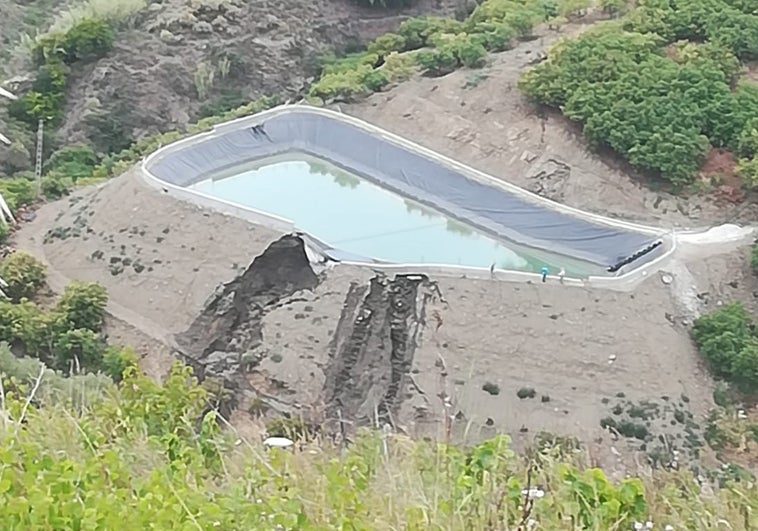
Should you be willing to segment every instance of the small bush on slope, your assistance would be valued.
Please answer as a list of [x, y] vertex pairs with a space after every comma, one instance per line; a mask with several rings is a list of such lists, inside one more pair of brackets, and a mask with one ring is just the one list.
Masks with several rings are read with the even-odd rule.
[[4, 291], [9, 298], [14, 301], [18, 301], [23, 298], [32, 298], [39, 289], [44, 285], [46, 278], [46, 269], [44, 265], [31, 254], [21, 251], [16, 251], [0, 261], [0, 277], [9, 285]]

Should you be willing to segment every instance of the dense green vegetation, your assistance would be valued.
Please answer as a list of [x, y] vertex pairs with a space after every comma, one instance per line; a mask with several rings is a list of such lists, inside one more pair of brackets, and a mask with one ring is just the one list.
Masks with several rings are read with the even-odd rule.
[[758, 390], [758, 336], [755, 325], [751, 317], [740, 303], [731, 303], [714, 312], [704, 315], [695, 321], [692, 335], [715, 375], [734, 383], [745, 392], [754, 392]]
[[726, 147], [742, 158], [738, 170], [751, 186], [755, 180], [756, 132], [758, 125], [758, 84], [738, 81], [741, 60], [758, 57], [758, 16], [743, 3], [724, 0], [642, 0], [638, 7], [620, 20], [601, 25], [575, 39], [561, 41], [551, 50], [548, 60], [524, 74], [520, 84], [523, 91], [537, 102], [559, 108], [566, 116], [583, 124], [586, 136], [593, 144], [610, 146], [639, 168], [649, 171], [676, 185], [692, 183], [711, 146]]
[[0, 262], [0, 275], [9, 285], [4, 291], [11, 300], [0, 300], [0, 342], [6, 342], [17, 351], [38, 359], [50, 367], [65, 372], [102, 371], [111, 376], [118, 377], [124, 364], [130, 363], [134, 356], [130, 351], [108, 346], [101, 334], [107, 297], [105, 290], [100, 285], [92, 283], [73, 282], [67, 286], [52, 308], [46, 308], [31, 301], [44, 285], [46, 273], [44, 266], [32, 256], [21, 251], [16, 251]]
[[537, 0], [485, 0], [462, 22], [451, 19], [426, 16], [409, 19], [403, 22], [395, 33], [386, 34], [369, 43], [366, 51], [327, 61], [320, 78], [310, 89], [310, 97], [326, 100], [336, 98], [349, 100], [380, 90], [391, 83], [405, 79], [418, 68], [427, 75], [444, 75], [460, 67], [478, 68], [486, 65], [487, 51], [503, 51], [513, 46], [518, 38], [528, 38], [537, 24], [553, 17], [557, 12], [556, 3]]

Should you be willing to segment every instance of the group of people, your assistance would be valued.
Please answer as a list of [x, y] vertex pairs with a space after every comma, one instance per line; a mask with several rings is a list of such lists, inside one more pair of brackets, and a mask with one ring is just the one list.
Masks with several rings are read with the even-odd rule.
[[[543, 283], [547, 282], [547, 277], [549, 273], [549, 268], [547, 265], [543, 265], [541, 269], [541, 278]], [[566, 273], [565, 268], [561, 267], [557, 275], [560, 282], [563, 284]], [[493, 277], [495, 272], [496, 266], [494, 262], [490, 267], [490, 272]]]
[[[549, 273], [549, 269], [547, 265], [543, 265], [541, 269], [541, 278], [543, 283], [545, 283], [547, 279]], [[566, 274], [565, 270], [562, 266], [558, 273], [559, 282], [563, 283]]]

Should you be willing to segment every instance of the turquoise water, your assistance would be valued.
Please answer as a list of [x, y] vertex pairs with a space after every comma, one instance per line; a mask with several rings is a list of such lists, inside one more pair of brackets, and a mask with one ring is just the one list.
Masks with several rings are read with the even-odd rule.
[[299, 229], [342, 251], [389, 262], [439, 264], [489, 268], [494, 262], [500, 269], [539, 271], [542, 265], [548, 265], [553, 273], [563, 266], [569, 275], [585, 276], [596, 273], [595, 266], [498, 241], [467, 225], [420, 204], [406, 199], [324, 161], [299, 154], [289, 154], [289, 159], [280, 157], [258, 162], [255, 167], [238, 170], [234, 175], [205, 180], [190, 188], [220, 199], [229, 201], [292, 220]]

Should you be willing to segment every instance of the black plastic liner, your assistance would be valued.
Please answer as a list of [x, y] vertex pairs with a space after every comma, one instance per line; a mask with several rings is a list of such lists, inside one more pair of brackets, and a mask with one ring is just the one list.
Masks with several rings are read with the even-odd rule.
[[[426, 204], [501, 238], [601, 265], [613, 271], [628, 263], [630, 258], [644, 249], [649, 249], [659, 238], [652, 235], [593, 222], [551, 208], [539, 202], [468, 177], [441, 162], [343, 121], [303, 109], [299, 109], [274, 116], [258, 125], [227, 132], [162, 156], [147, 168], [158, 178], [174, 185], [187, 186], [253, 160], [291, 151], [300, 151], [329, 161], [416, 201]], [[645, 263], [663, 250], [660, 245], [644, 255]]]

